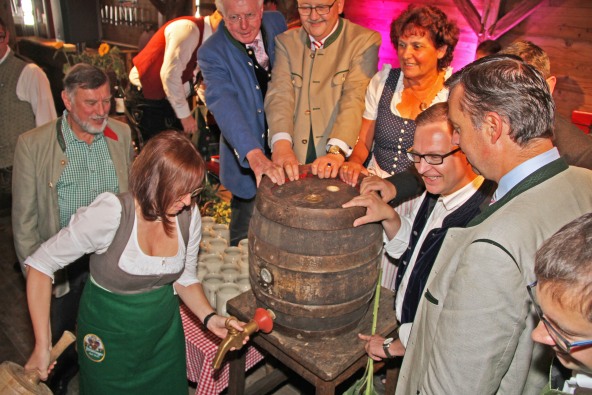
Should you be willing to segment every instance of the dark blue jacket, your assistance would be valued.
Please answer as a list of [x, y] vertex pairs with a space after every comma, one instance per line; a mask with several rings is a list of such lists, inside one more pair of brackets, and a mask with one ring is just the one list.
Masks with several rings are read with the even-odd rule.
[[[198, 61], [206, 86], [206, 104], [214, 116], [222, 134], [220, 144], [220, 176], [222, 184], [235, 196], [246, 199], [254, 197], [256, 193], [256, 181], [245, 155], [256, 147], [264, 150], [265, 119], [263, 99], [256, 77], [253, 63], [249, 57], [244, 46], [232, 38], [222, 22], [217, 30], [208, 40], [203, 43], [198, 52]], [[262, 31], [267, 53], [272, 67], [275, 60], [275, 36], [287, 29], [285, 20], [279, 12], [263, 12]]]

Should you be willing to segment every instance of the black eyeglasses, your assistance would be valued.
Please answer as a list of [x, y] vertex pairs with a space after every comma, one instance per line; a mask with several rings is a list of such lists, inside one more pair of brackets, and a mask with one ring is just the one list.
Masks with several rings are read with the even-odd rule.
[[527, 290], [538, 316], [545, 326], [549, 334], [558, 348], [567, 353], [571, 353], [576, 348], [580, 349], [581, 348], [592, 346], [592, 340], [587, 340], [570, 342], [563, 336], [553, 326], [544, 316], [544, 314], [536, 299], [535, 288], [537, 284], [536, 281], [531, 284], [527, 285]]
[[438, 165], [443, 163], [444, 158], [448, 157], [448, 156], [452, 155], [461, 150], [460, 147], [453, 150], [447, 153], [442, 155], [438, 154], [424, 154], [424, 155], [412, 152], [413, 148], [412, 146], [407, 152], [407, 156], [412, 162], [416, 163], [420, 163], [422, 158], [429, 164], [434, 165]]
[[325, 15], [329, 13], [331, 8], [335, 4], [337, 0], [333, 0], [335, 1], [329, 5], [306, 6], [298, 6], [297, 8], [300, 15], [307, 16], [311, 15], [312, 11], [315, 10], [318, 15]]

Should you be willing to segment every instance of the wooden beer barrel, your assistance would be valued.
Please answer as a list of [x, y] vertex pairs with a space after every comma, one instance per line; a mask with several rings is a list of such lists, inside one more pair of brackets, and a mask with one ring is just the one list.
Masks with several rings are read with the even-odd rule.
[[332, 336], [354, 329], [367, 311], [374, 294], [380, 265], [383, 240], [381, 225], [375, 223], [354, 228], [353, 223], [355, 219], [365, 214], [365, 208], [358, 207], [343, 209], [342, 204], [359, 195], [359, 191], [337, 179], [320, 179], [310, 173], [309, 166], [300, 166], [300, 180], [275, 186], [266, 176], [261, 183], [256, 198], [256, 204], [249, 228], [249, 274], [252, 287], [258, 306], [273, 310], [275, 314], [274, 328], [287, 333], [311, 337]]

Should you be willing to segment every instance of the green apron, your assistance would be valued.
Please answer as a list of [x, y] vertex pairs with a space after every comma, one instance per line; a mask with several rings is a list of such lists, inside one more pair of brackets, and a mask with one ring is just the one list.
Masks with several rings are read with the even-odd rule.
[[99, 287], [90, 280], [86, 284], [80, 303], [77, 343], [80, 367], [80, 391], [81, 395], [156, 394], [173, 394], [186, 395], [188, 390], [186, 376], [185, 345], [182, 324], [180, 317], [178, 297], [174, 295], [172, 285], [167, 285], [145, 293], [124, 295], [109, 292]]

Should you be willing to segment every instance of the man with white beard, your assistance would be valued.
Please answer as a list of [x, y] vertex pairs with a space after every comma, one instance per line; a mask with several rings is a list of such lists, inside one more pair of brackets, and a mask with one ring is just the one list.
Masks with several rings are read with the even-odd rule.
[[[17, 257], [22, 266], [26, 258], [44, 242], [68, 224], [71, 216], [81, 207], [89, 204], [100, 194], [108, 191], [116, 193], [126, 192], [128, 188], [128, 174], [132, 158], [130, 129], [124, 123], [108, 118], [112, 98], [110, 82], [107, 75], [99, 68], [83, 63], [73, 66], [65, 77], [62, 96], [66, 109], [60, 118], [20, 135], [16, 145], [13, 169], [13, 189], [12, 223]], [[79, 300], [88, 275], [88, 257], [84, 256], [56, 277], [51, 305], [52, 340], [54, 344], [65, 330], [74, 331]], [[78, 370], [75, 350], [72, 345], [60, 358], [49, 383], [54, 393], [65, 393], [68, 381]]]

